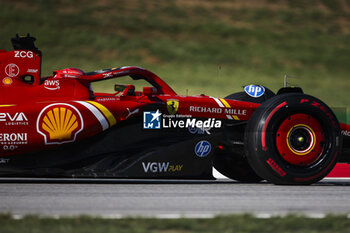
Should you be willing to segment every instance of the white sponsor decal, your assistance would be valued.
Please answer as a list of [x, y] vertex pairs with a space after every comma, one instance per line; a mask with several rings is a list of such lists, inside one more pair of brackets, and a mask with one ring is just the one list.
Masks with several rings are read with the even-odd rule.
[[33, 52], [31, 51], [14, 51], [15, 55], [14, 57], [19, 58], [33, 58], [34, 56]]
[[145, 173], [149, 173], [149, 172], [153, 173], [157, 173], [174, 172], [178, 172], [182, 170], [183, 166], [184, 165], [170, 165], [170, 163], [168, 162], [150, 162], [146, 163], [142, 162], [142, 165]]
[[188, 129], [191, 134], [206, 134], [204, 133], [210, 134], [211, 127], [204, 127], [200, 128], [194, 127], [189, 127]]
[[26, 116], [23, 112], [17, 112], [13, 114], [7, 113], [0, 113], [0, 122], [6, 122], [5, 125], [19, 125], [21, 126], [28, 125], [28, 120]]
[[10, 160], [11, 159], [1, 158], [0, 159], [0, 164], [5, 164], [9, 162]]
[[103, 97], [104, 98], [96, 98], [96, 101], [99, 102], [114, 102], [119, 99], [115, 97], [111, 97], [107, 98]]
[[18, 75], [20, 70], [18, 66], [15, 64], [11, 63], [9, 64], [5, 67], [5, 71], [6, 75], [10, 77], [14, 77]]
[[231, 109], [226, 109], [224, 110], [225, 114], [238, 115], [247, 115], [247, 110], [238, 109], [234, 109], [230, 108]]
[[342, 130], [342, 134], [345, 136], [349, 136], [350, 138], [350, 131], [344, 130]]
[[60, 89], [60, 84], [59, 80], [46, 80], [44, 83], [44, 88], [48, 89], [49, 90], [56, 90]]
[[8, 150], [14, 151], [14, 150], [18, 148], [18, 146], [16, 145], [4, 145], [3, 148], [3, 150], [7, 151]]
[[27, 144], [27, 133], [0, 133], [0, 144], [5, 145], [16, 145]]
[[130, 109], [129, 108], [125, 108], [128, 110], [128, 115], [125, 117], [128, 118], [132, 115], [136, 114], [140, 111], [139, 110], [138, 108], [131, 112], [130, 113]]
[[28, 69], [27, 72], [30, 73], [37, 73], [38, 71], [38, 69]]
[[214, 118], [210, 118], [206, 120], [200, 120], [195, 118], [187, 119], [177, 119], [167, 118], [163, 118], [163, 128], [192, 128], [207, 129], [206, 131], [209, 135], [210, 134], [208, 130], [209, 129], [214, 128], [221, 128], [222, 124], [223, 123], [219, 120]]
[[192, 112], [199, 112], [204, 113], [202, 112], [206, 113], [207, 112], [212, 113], [216, 113], [221, 114], [223, 110], [222, 108], [208, 107], [192, 106], [190, 106], [189, 111]]
[[197, 112], [204, 113], [208, 112], [209, 113], [213, 113], [220, 114], [224, 112], [225, 114], [236, 115], [245, 115], [247, 114], [247, 110], [245, 109], [238, 109], [228, 108], [222, 109], [224, 108], [206, 107], [194, 106], [190, 106], [189, 111], [192, 112]]
[[109, 73], [105, 73], [101, 74], [103, 75], [103, 79], [104, 78], [112, 77], [113, 76], [113, 72], [107, 72]]

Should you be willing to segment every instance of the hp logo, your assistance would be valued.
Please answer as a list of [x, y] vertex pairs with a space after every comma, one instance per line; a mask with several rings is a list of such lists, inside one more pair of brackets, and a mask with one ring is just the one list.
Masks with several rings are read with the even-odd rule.
[[261, 97], [265, 92], [265, 88], [263, 86], [255, 85], [247, 85], [249, 86], [245, 86], [244, 89], [247, 94], [252, 97], [257, 98]]
[[208, 155], [210, 153], [211, 149], [211, 144], [207, 141], [201, 141], [197, 143], [195, 147], [195, 154], [199, 157], [204, 157]]

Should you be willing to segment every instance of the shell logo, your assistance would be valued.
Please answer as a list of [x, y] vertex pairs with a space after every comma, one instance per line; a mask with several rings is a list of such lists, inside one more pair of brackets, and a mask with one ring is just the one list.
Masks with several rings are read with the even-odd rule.
[[11, 85], [13, 82], [13, 80], [9, 77], [7, 77], [3, 79], [3, 84], [7, 85]]
[[45, 144], [59, 144], [71, 142], [75, 141], [77, 135], [82, 131], [83, 127], [83, 122], [82, 117], [78, 109], [71, 105], [62, 103], [60, 104], [53, 104], [45, 107], [40, 113], [37, 122], [37, 132], [44, 136]]

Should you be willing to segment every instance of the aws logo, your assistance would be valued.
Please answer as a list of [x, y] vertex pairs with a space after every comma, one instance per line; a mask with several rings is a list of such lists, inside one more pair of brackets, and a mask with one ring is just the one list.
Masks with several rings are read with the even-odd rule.
[[72, 142], [76, 140], [76, 136], [81, 132], [84, 126], [82, 117], [78, 109], [71, 105], [62, 103], [60, 104], [53, 104], [45, 107], [40, 113], [38, 117], [37, 124], [37, 132], [44, 136], [45, 144], [60, 144], [65, 143]]
[[59, 80], [46, 80], [44, 83], [44, 88], [50, 90], [59, 90], [60, 88], [60, 84]]

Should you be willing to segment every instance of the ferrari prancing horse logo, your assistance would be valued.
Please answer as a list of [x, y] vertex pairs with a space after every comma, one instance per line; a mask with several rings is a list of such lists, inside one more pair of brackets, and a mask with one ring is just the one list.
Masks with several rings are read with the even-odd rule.
[[168, 99], [167, 102], [167, 109], [170, 115], [175, 115], [177, 113], [179, 106], [179, 101], [175, 99]]

